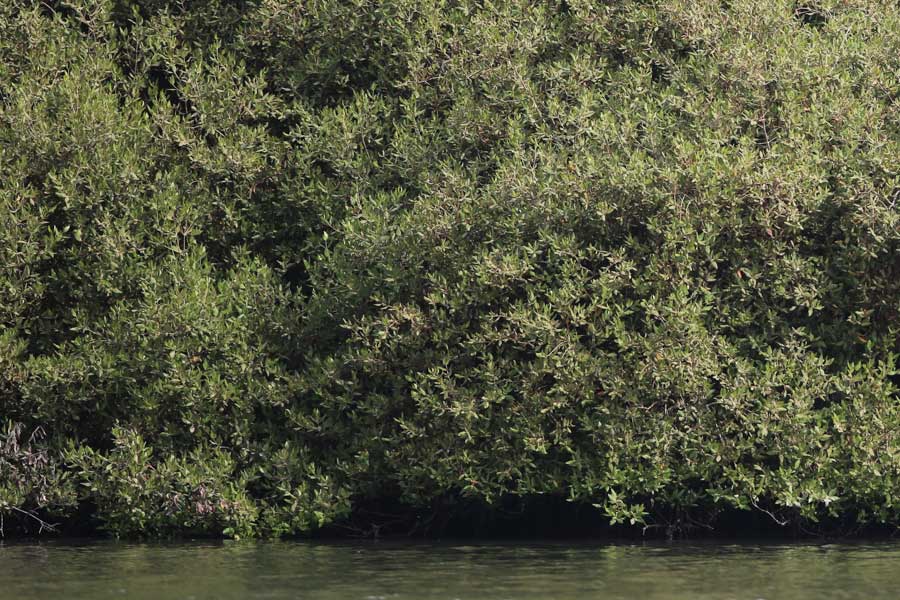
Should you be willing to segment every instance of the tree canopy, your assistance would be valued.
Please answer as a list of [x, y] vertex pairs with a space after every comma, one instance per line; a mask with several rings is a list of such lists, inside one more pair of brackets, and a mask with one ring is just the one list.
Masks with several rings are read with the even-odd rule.
[[0, 423], [0, 513], [22, 524], [85, 513], [114, 535], [292, 535], [312, 532], [379, 498], [425, 509], [456, 498], [494, 506], [508, 498], [556, 497], [595, 507], [616, 524], [712, 522], [722, 510], [759, 511], [780, 522], [900, 523], [900, 6], [877, 0], [194, 0], [8, 0], [0, 4]]

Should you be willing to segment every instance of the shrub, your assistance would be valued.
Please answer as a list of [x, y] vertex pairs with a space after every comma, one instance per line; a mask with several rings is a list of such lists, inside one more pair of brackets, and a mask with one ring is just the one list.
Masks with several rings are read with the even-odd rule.
[[413, 512], [464, 498], [491, 505], [543, 495], [597, 507], [615, 523], [683, 526], [730, 509], [760, 511], [780, 523], [900, 524], [896, 494], [900, 479], [900, 172], [900, 9], [868, 0], [619, 1], [256, 1], [14, 0], [0, 8], [0, 407], [0, 416], [48, 434], [40, 445], [59, 477], [59, 498], [23, 498], [0, 472], [0, 506], [66, 512], [72, 473], [83, 483], [81, 503], [117, 535], [311, 533], [367, 505], [396, 500]]
[[4, 518], [8, 513], [27, 531], [30, 525], [36, 527], [38, 533], [48, 530], [55, 531], [56, 526], [43, 520], [39, 513], [48, 511], [63, 514], [74, 506], [76, 501], [76, 492], [60, 461], [46, 448], [41, 446], [45, 433], [39, 428], [33, 431], [26, 437], [22, 423], [8, 422], [0, 433], [0, 537], [5, 533]]
[[237, 536], [253, 533], [256, 514], [255, 506], [245, 494], [240, 481], [232, 482], [233, 465], [230, 457], [224, 452], [196, 450], [186, 457], [170, 455], [160, 462], [153, 462], [153, 449], [135, 432], [115, 428], [113, 432], [116, 446], [107, 454], [84, 447], [68, 452], [66, 458], [79, 475], [98, 508], [98, 514], [106, 529], [118, 536], [160, 536], [175, 532], [196, 533], [216, 533]]

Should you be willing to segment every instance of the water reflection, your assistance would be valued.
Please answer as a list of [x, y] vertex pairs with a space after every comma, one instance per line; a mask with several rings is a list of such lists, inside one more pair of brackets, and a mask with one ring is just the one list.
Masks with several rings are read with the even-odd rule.
[[395, 544], [391, 543], [325, 544], [278, 542], [244, 543], [132, 544], [94, 542], [84, 543], [7, 544], [0, 546], [0, 599], [23, 600], [54, 598], [85, 599], [275, 599], [372, 600], [382, 599], [500, 600], [565, 599], [729, 600], [788, 599], [797, 600], [858, 598], [895, 600], [900, 597], [900, 543], [838, 545], [724, 545], [720, 544], [598, 545]]

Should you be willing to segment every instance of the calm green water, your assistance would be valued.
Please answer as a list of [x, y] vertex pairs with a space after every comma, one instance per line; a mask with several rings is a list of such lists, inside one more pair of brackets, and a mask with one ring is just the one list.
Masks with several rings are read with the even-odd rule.
[[0, 598], [13, 600], [54, 599], [284, 599], [365, 600], [439, 599], [444, 600], [558, 599], [725, 600], [900, 599], [900, 543], [841, 545], [697, 545], [678, 543], [663, 545], [509, 545], [397, 544], [226, 543], [212, 544], [143, 545], [97, 542], [86, 544], [0, 544]]

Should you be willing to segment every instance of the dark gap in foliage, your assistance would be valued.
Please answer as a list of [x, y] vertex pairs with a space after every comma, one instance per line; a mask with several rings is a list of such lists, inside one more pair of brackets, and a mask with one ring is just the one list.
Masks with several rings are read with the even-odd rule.
[[829, 16], [827, 12], [814, 5], [810, 4], [800, 3], [795, 8], [793, 15], [803, 25], [819, 29], [823, 27], [829, 20]]
[[716, 507], [713, 518], [704, 518], [710, 507], [664, 509], [656, 513], [647, 525], [635, 527], [612, 525], [604, 512], [588, 503], [573, 501], [559, 495], [505, 495], [494, 505], [452, 494], [439, 496], [426, 506], [412, 506], [389, 497], [359, 502], [349, 518], [322, 529], [316, 536], [325, 537], [389, 538], [396, 537], [483, 539], [626, 539], [637, 540], [727, 538], [790, 539], [814, 537], [845, 537], [863, 534], [882, 535], [891, 532], [890, 528], [858, 525], [852, 518], [824, 519], [820, 524], [802, 523], [795, 519], [783, 525], [777, 510], [740, 510], [726, 506]]
[[152, 98], [150, 97], [149, 90], [153, 89], [161, 93], [166, 100], [174, 109], [177, 114], [183, 117], [188, 117], [192, 115], [194, 111], [189, 101], [182, 97], [178, 92], [177, 88], [172, 81], [171, 74], [164, 65], [154, 65], [149, 68], [146, 75], [147, 83], [149, 84], [146, 102], [148, 106], [152, 103]]
[[267, 116], [258, 123], [263, 125], [268, 133], [273, 137], [281, 139], [287, 139], [290, 132], [302, 122], [296, 114], [289, 113], [285, 115]]
[[412, 506], [388, 497], [358, 503], [349, 519], [324, 529], [321, 534], [371, 538], [403, 536], [431, 538], [452, 537], [456, 538], [491, 537], [521, 538], [536, 537], [559, 538], [582, 538], [594, 535], [608, 535], [612, 529], [602, 513], [590, 505], [568, 502], [563, 498], [552, 496], [523, 497], [506, 494], [495, 506], [453, 494], [442, 494], [425, 506]]
[[151, 17], [150, 6], [151, 3], [132, 0], [114, 0], [110, 13], [112, 23], [116, 29], [125, 33], [127, 37], [132, 31], [137, 19], [146, 21]]
[[671, 75], [668, 70], [655, 61], [651, 61], [651, 81], [658, 84], [665, 84], [669, 83], [671, 79]]
[[76, 27], [82, 35], [89, 36], [91, 32], [88, 26], [79, 17], [77, 10], [62, 0], [42, 0], [38, 5], [39, 10], [42, 15], [51, 19], [58, 18]]
[[311, 286], [309, 271], [304, 263], [294, 263], [286, 267], [283, 273], [283, 280], [292, 291], [299, 292], [303, 297], [308, 297], [313, 290]]

